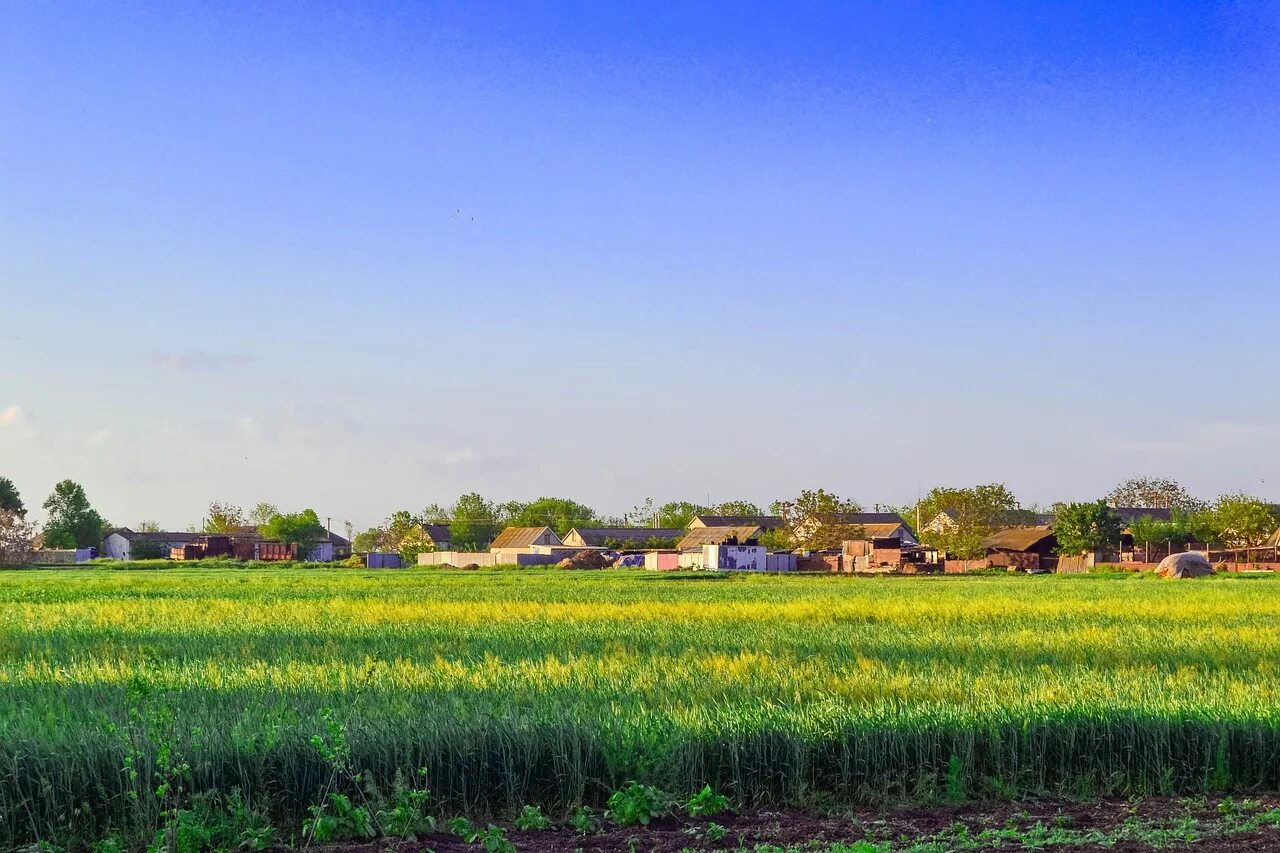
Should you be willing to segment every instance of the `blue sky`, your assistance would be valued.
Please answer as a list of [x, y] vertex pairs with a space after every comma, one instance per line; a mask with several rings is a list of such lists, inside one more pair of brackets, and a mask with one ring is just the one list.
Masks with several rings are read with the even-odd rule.
[[646, 497], [768, 500], [820, 485], [869, 504], [906, 501], [930, 485], [1004, 481], [1026, 502], [1095, 497], [1131, 473], [1172, 475], [1205, 496], [1233, 489], [1280, 497], [1280, 415], [1275, 324], [1280, 312], [1280, 5], [1273, 3], [800, 4], [4, 4], [0, 20], [0, 305], [0, 467], [37, 506], [57, 479], [75, 477], [112, 521], [186, 527], [211, 499], [305, 507], [362, 525], [473, 489], [500, 499], [563, 493], [618, 513]]

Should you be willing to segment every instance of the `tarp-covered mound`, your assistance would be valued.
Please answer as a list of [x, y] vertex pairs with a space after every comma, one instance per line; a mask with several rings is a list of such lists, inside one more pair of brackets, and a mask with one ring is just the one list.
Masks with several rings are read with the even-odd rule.
[[1212, 566], [1203, 554], [1192, 552], [1170, 554], [1160, 562], [1156, 570], [1156, 576], [1170, 578], [1188, 578], [1208, 576], [1212, 573]]
[[557, 565], [562, 568], [569, 569], [602, 569], [612, 565], [612, 558], [601, 551], [587, 550], [575, 554], [560, 561]]

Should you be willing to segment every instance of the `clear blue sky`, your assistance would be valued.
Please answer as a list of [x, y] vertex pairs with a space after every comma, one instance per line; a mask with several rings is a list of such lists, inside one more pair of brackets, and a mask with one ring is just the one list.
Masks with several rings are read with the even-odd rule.
[[302, 506], [361, 525], [472, 489], [499, 499], [563, 493], [616, 513], [646, 497], [768, 500], [820, 485], [869, 504], [907, 501], [929, 485], [1004, 481], [1026, 502], [1095, 497], [1130, 473], [1173, 475], [1206, 497], [1229, 489], [1280, 496], [1280, 287], [1280, 3], [461, 4], [9, 3], [0, 7], [0, 358], [0, 467], [37, 506], [58, 478], [75, 477], [114, 523], [192, 524], [210, 499]]

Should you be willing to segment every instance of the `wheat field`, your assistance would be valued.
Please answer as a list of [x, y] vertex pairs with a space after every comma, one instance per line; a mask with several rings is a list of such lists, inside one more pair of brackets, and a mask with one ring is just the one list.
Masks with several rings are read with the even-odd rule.
[[967, 795], [1146, 793], [1280, 788], [1280, 583], [1270, 577], [1226, 577], [1170, 583], [1143, 576], [881, 578], [679, 575], [626, 571], [392, 571], [182, 568], [153, 571], [17, 571], [0, 573], [0, 845], [9, 846], [47, 837], [92, 839], [155, 824], [158, 805], [145, 795], [163, 777], [190, 793], [239, 790], [285, 826], [297, 825], [331, 774], [312, 740], [330, 718], [342, 721], [354, 765], [380, 781], [423, 768], [439, 809], [497, 814], [533, 802], [553, 811], [599, 802], [628, 778], [683, 792], [708, 783], [742, 803], [814, 804]]

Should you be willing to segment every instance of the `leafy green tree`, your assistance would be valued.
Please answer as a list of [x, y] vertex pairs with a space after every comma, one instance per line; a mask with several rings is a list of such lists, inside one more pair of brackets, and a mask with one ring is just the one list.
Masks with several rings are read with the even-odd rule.
[[227, 502], [213, 501], [209, 505], [204, 523], [204, 533], [230, 533], [246, 525], [244, 513], [240, 508]]
[[260, 529], [268, 523], [275, 516], [279, 514], [279, 510], [274, 504], [267, 502], [259, 502], [250, 511], [248, 515], [248, 523]]
[[266, 537], [288, 545], [296, 545], [299, 559], [303, 559], [317, 544], [326, 538], [327, 532], [314, 510], [306, 509], [301, 512], [289, 514], [276, 514], [262, 527], [261, 532]]
[[685, 501], [672, 501], [662, 505], [658, 510], [658, 526], [668, 528], [686, 528], [696, 515], [704, 514], [708, 509], [704, 506], [696, 503]]
[[1017, 499], [1003, 484], [995, 483], [966, 488], [938, 487], [931, 490], [909, 514], [918, 516], [923, 529], [916, 532], [921, 541], [938, 548], [950, 556], [967, 560], [983, 556], [982, 540], [996, 531], [1013, 526], [1030, 525], [1035, 521], [1033, 512], [1021, 510]]
[[154, 533], [161, 532], [160, 524], [153, 520], [144, 520], [139, 522], [133, 529], [137, 532], [144, 533]]
[[49, 516], [43, 531], [45, 547], [54, 548], [84, 548], [100, 546], [105, 532], [106, 522], [99, 513], [92, 508], [81, 485], [68, 479], [57, 484], [43, 506]]
[[1135, 545], [1147, 546], [1151, 544], [1174, 545], [1183, 545], [1194, 542], [1206, 542], [1217, 539], [1218, 534], [1213, 513], [1209, 511], [1188, 511], [1174, 508], [1171, 519], [1166, 520], [1143, 516], [1134, 519], [1129, 525], [1129, 532], [1133, 538]]
[[507, 519], [507, 523], [513, 526], [522, 527], [549, 526], [560, 536], [566, 535], [571, 528], [592, 525], [596, 517], [593, 509], [572, 499], [553, 497], [541, 497], [529, 503], [520, 505], [518, 511]]
[[450, 526], [451, 541], [454, 547], [460, 550], [478, 550], [488, 547], [502, 527], [497, 506], [477, 493], [469, 493], [460, 496], [454, 506]]
[[1194, 497], [1181, 485], [1172, 479], [1159, 477], [1136, 477], [1117, 485], [1104, 499], [1114, 507], [1159, 508], [1176, 509], [1191, 512], [1203, 510], [1207, 507], [1204, 502]]
[[19, 493], [13, 481], [6, 477], [0, 477], [0, 511], [6, 511], [21, 515], [25, 515], [26, 510]]
[[387, 550], [383, 544], [386, 531], [379, 527], [374, 527], [355, 535], [351, 540], [353, 553], [366, 554], [373, 552], [381, 552]]
[[1267, 503], [1259, 499], [1242, 494], [1228, 494], [1219, 497], [1213, 505], [1211, 512], [1214, 529], [1220, 542], [1228, 548], [1243, 548], [1262, 544], [1276, 529], [1277, 523]]
[[1053, 530], [1058, 542], [1058, 553], [1073, 556], [1099, 551], [1118, 544], [1124, 527], [1124, 523], [1104, 499], [1089, 503], [1071, 503], [1061, 506], [1057, 511]]
[[776, 502], [774, 506], [786, 529], [791, 547], [802, 550], [821, 551], [840, 547], [844, 541], [860, 539], [865, 535], [865, 528], [860, 524], [850, 521], [849, 517], [861, 512], [861, 506], [854, 501], [843, 499], [822, 489], [814, 490], [805, 490], [795, 499]]
[[423, 523], [428, 524], [438, 524], [449, 525], [452, 521], [452, 510], [437, 503], [432, 503], [423, 509], [419, 516]]

